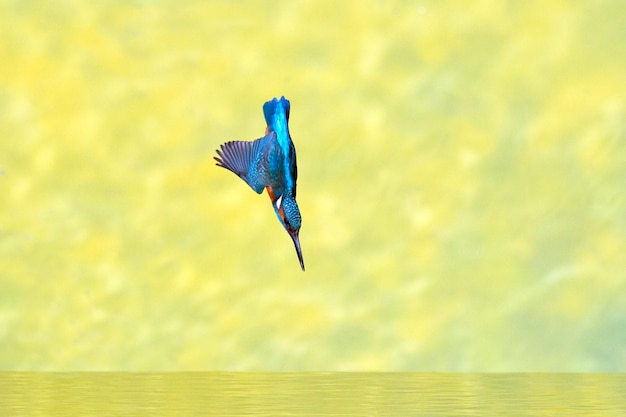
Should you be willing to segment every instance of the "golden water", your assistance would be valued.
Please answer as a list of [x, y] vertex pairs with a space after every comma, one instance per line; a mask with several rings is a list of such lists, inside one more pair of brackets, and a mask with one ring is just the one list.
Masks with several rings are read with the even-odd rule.
[[[519, 2], [484, 1], [256, 2], [151, 1], [57, 2], [0, 0], [0, 370], [114, 370], [137, 371], [175, 370], [542, 371], [626, 371], [626, 19], [626, 3], [619, 0]], [[290, 129], [298, 152], [298, 200], [303, 216], [301, 239], [307, 271], [301, 273], [292, 243], [276, 219], [267, 196], [257, 196], [240, 179], [213, 164], [214, 150], [225, 140], [258, 138], [264, 131], [263, 101], [282, 94], [292, 101]]]
[[367, 416], [373, 415], [394, 416], [596, 416], [600, 417], [624, 415], [626, 375], [622, 374], [523, 374], [353, 373], [218, 373], [0, 373], [0, 398], [3, 415], [65, 415], [78, 416], [109, 415], [140, 416], [235, 416], [258, 415], [285, 416]]

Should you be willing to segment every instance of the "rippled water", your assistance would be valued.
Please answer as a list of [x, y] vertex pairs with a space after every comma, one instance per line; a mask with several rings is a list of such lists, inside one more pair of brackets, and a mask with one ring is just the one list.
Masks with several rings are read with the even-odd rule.
[[[128, 371], [236, 370], [251, 371], [462, 371], [626, 372], [626, 85], [626, 3], [622, 0], [544, 1], [540, 2], [458, 1], [283, 2], [155, 1], [57, 2], [0, 0], [0, 369], [43, 371], [123, 370]], [[214, 165], [215, 149], [226, 140], [258, 138], [264, 131], [262, 102], [283, 94], [292, 101], [290, 127], [298, 155], [298, 202], [304, 219], [300, 236], [307, 270], [302, 274], [290, 239], [278, 223], [267, 197], [254, 194], [241, 180]]]
[[397, 416], [621, 416], [626, 408], [625, 374], [463, 374], [331, 373], [189, 373], [146, 374], [118, 373], [44, 374], [0, 373], [0, 398], [4, 415], [125, 415], [129, 416], [160, 415], [219, 415], [266, 415], [279, 416], [308, 415], [331, 416], [359, 416], [374, 415]]

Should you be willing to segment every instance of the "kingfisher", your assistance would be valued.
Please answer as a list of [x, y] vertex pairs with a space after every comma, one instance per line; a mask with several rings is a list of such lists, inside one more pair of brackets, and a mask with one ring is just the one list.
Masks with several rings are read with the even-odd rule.
[[279, 99], [275, 98], [263, 104], [263, 112], [267, 126], [264, 136], [253, 141], [230, 141], [221, 145], [217, 151], [218, 157], [214, 157], [217, 166], [225, 168], [236, 174], [250, 186], [256, 193], [261, 194], [265, 188], [270, 198], [276, 216], [293, 241], [302, 270], [305, 270], [299, 238], [299, 232], [302, 220], [296, 200], [297, 165], [295, 148], [290, 135], [288, 125], [290, 110], [290, 102], [283, 96]]

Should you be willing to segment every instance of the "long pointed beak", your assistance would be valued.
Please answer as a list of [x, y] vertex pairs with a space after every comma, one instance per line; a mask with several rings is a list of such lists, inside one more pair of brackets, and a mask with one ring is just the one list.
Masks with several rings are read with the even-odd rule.
[[299, 240], [299, 231], [295, 230], [293, 233], [289, 232], [289, 234], [292, 239], [294, 243], [295, 247], [301, 267], [304, 272], [305, 270], [302, 253]]

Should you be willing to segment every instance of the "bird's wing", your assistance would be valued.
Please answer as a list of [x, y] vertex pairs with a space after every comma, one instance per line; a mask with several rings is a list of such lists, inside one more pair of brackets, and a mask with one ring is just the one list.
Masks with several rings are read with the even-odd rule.
[[217, 161], [216, 165], [227, 169], [239, 176], [242, 179], [256, 192], [260, 194], [267, 185], [268, 181], [264, 172], [260, 172], [256, 167], [258, 164], [254, 161], [262, 156], [263, 149], [270, 135], [275, 135], [273, 132], [266, 136], [253, 141], [232, 141], [222, 144], [217, 152], [220, 157], [213, 157]]

